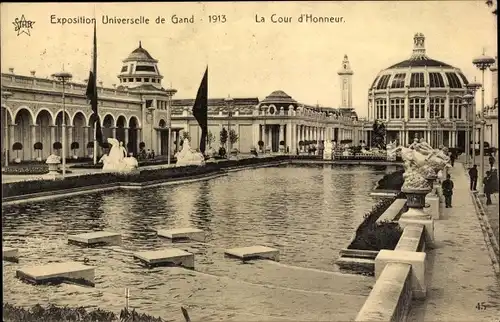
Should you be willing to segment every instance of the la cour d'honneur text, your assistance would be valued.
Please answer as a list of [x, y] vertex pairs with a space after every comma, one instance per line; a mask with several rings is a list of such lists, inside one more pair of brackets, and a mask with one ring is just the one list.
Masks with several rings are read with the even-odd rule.
[[[144, 16], [128, 17], [118, 16], [102, 15], [99, 23], [113, 25], [111, 24], [120, 25], [137, 25], [160, 24], [164, 24], [168, 22], [175, 24], [190, 23], [194, 23], [195, 21], [194, 15], [186, 16], [181, 16], [174, 14], [167, 18], [159, 16], [154, 19]], [[91, 18], [86, 16], [66, 17], [59, 16], [55, 15], [50, 15], [50, 23], [53, 24], [67, 25], [86, 24], [93, 24], [96, 22], [96, 18]]]

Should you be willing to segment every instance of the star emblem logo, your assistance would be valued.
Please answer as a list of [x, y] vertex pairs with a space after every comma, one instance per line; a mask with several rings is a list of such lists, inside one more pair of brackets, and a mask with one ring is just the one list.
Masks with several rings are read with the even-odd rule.
[[33, 26], [35, 22], [30, 20], [26, 20], [25, 16], [23, 15], [22, 14], [21, 18], [16, 18], [14, 22], [13, 23], [15, 27], [15, 31], [17, 32], [17, 36], [18, 36], [24, 33], [30, 36], [30, 29], [33, 29]]

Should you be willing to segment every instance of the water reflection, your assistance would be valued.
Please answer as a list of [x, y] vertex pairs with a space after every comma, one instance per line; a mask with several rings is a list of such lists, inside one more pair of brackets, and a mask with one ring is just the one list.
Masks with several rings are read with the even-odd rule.
[[[23, 256], [23, 265], [52, 261], [77, 260], [87, 256], [98, 269], [96, 278], [99, 286], [91, 293], [73, 292], [70, 298], [66, 287], [51, 288], [50, 302], [59, 303], [98, 306], [103, 304], [120, 309], [123, 289], [130, 288], [135, 292], [136, 308], [151, 312], [164, 312], [165, 306], [157, 299], [168, 294], [170, 298], [178, 297], [188, 301], [190, 295], [198, 294], [197, 300], [217, 312], [231, 312], [231, 306], [241, 306], [247, 297], [234, 289], [231, 297], [224, 299], [224, 304], [215, 304], [208, 294], [222, 294], [227, 291], [221, 280], [193, 277], [197, 274], [165, 269], [143, 270], [128, 255], [99, 248], [83, 248], [67, 245], [67, 235], [95, 230], [108, 230], [122, 233], [123, 248], [134, 251], [159, 249], [172, 246], [169, 241], [155, 236], [155, 228], [176, 228], [192, 226], [208, 231], [207, 244], [192, 243], [182, 244], [181, 248], [196, 252], [196, 270], [216, 276], [232, 276], [239, 279], [260, 278], [264, 284], [281, 277], [282, 268], [270, 276], [269, 269], [259, 269], [257, 274], [239, 263], [224, 259], [222, 250], [226, 248], [261, 244], [280, 248], [280, 263], [326, 270], [335, 270], [334, 262], [340, 249], [345, 246], [366, 211], [370, 209], [374, 201], [369, 194], [375, 182], [384, 174], [385, 168], [377, 170], [367, 166], [345, 167], [288, 165], [279, 167], [240, 171], [227, 176], [194, 183], [137, 190], [119, 190], [29, 204], [3, 207], [3, 223], [4, 245], [21, 248]], [[4, 294], [9, 302], [21, 304], [33, 304], [46, 297], [42, 288], [24, 285], [14, 278], [16, 265], [4, 265]], [[254, 289], [252, 295], [254, 299], [263, 289]], [[298, 279], [289, 277], [286, 283], [298, 283]], [[211, 291], [204, 291], [203, 285], [210, 285]], [[266, 302], [274, 297], [267, 294]]]

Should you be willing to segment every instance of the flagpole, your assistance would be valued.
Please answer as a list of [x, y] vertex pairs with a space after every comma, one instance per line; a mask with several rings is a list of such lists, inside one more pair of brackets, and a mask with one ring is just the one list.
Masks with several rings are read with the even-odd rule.
[[[96, 123], [94, 123], [94, 129], [93, 134], [94, 134], [93, 138], [94, 138], [93, 144], [94, 148], [93, 159], [93, 164], [96, 165], [97, 163], [97, 140], [96, 136], [97, 134], [97, 130]], [[98, 120], [95, 121], [98, 122]]]

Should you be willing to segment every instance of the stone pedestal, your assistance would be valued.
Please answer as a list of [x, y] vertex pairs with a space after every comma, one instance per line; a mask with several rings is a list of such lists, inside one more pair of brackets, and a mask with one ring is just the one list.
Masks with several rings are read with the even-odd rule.
[[431, 218], [426, 219], [422, 218], [416, 218], [411, 216], [406, 216], [407, 212], [402, 215], [398, 222], [402, 229], [409, 225], [423, 225], [425, 228], [425, 242], [428, 247], [431, 248], [434, 246], [434, 220]]
[[60, 157], [53, 154], [47, 158], [46, 163], [47, 164], [49, 168], [49, 172], [48, 175], [50, 176], [54, 176], [58, 175], [59, 166], [61, 162], [60, 159]]
[[420, 299], [425, 299], [427, 290], [425, 276], [425, 265], [426, 253], [424, 252], [381, 250], [375, 260], [375, 276], [377, 280], [388, 263], [402, 263], [411, 265], [411, 281], [413, 297]]
[[[407, 205], [409, 209], [405, 214], [404, 212], [398, 222], [403, 229], [407, 224], [420, 224], [425, 226], [426, 245], [432, 246], [434, 241], [434, 222], [432, 218], [433, 209], [425, 210], [424, 209], [426, 202], [426, 196], [430, 191], [432, 189], [407, 189], [403, 188], [402, 191], [406, 194], [407, 198]], [[439, 208], [439, 203], [437, 200], [437, 205]], [[439, 212], [435, 214], [439, 217]], [[435, 202], [433, 200], [433, 205]]]

